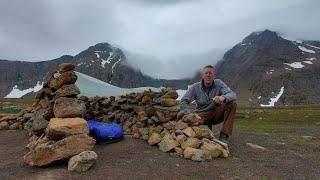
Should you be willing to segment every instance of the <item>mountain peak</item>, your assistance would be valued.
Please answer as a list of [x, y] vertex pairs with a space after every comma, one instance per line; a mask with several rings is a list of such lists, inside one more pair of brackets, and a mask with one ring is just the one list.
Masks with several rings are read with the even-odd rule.
[[252, 33], [243, 40], [242, 43], [256, 43], [261, 44], [261, 43], [273, 41], [282, 39], [277, 33], [268, 29], [267, 29], [263, 31], [254, 32]]
[[91, 46], [86, 50], [91, 51], [112, 51], [113, 49], [117, 49], [108, 43], [104, 42], [105, 43], [99, 43], [93, 46]]

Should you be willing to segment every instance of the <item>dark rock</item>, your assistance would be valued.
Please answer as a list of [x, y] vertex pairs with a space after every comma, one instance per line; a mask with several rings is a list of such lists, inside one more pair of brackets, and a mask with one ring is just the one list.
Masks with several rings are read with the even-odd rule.
[[35, 112], [33, 119], [32, 126], [32, 130], [34, 134], [39, 135], [43, 133], [46, 128], [48, 124], [48, 120], [46, 120], [45, 115], [47, 113], [47, 109], [40, 109], [40, 110]]

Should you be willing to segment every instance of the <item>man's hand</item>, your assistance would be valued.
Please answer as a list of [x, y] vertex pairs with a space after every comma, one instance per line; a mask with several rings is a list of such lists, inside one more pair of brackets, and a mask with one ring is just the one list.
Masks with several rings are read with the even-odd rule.
[[223, 96], [216, 96], [213, 98], [212, 99], [214, 103], [215, 104], [220, 105], [221, 103], [222, 105], [225, 99]]
[[196, 113], [194, 113], [195, 116], [197, 120], [201, 123], [205, 122], [204, 121], [204, 118], [200, 116]]

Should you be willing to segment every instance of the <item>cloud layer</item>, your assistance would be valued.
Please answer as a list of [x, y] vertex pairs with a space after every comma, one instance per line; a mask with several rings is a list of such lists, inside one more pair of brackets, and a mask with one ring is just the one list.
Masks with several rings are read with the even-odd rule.
[[[48, 60], [67, 54], [74, 55], [94, 44], [101, 42], [108, 42], [135, 53], [156, 57], [163, 64], [167, 65], [174, 61], [176, 69], [183, 63], [193, 67], [199, 67], [198, 62], [184, 62], [183, 57], [196, 54], [208, 53], [215, 49], [225, 50], [231, 47], [253, 31], [263, 30], [267, 28], [281, 33], [292, 38], [320, 40], [320, 25], [317, 21], [320, 17], [320, 1], [314, 0], [271, 0], [267, 1], [245, 0], [241, 1], [237, 0], [152, 0], [97, 0], [93, 1], [77, 0], [56, 0], [52, 1], [34, 0], [23, 1], [19, 0], [2, 0], [0, 4], [0, 59], [35, 61]], [[212, 58], [212, 63], [216, 63], [218, 56]], [[158, 72], [162, 78], [166, 75]], [[180, 78], [182, 75], [175, 76]]]

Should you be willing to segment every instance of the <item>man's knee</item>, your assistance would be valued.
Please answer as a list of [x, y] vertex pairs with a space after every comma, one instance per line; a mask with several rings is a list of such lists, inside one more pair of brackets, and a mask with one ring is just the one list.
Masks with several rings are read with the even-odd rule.
[[231, 108], [236, 108], [237, 106], [237, 105], [236, 101], [233, 101], [229, 102], [225, 105]]

